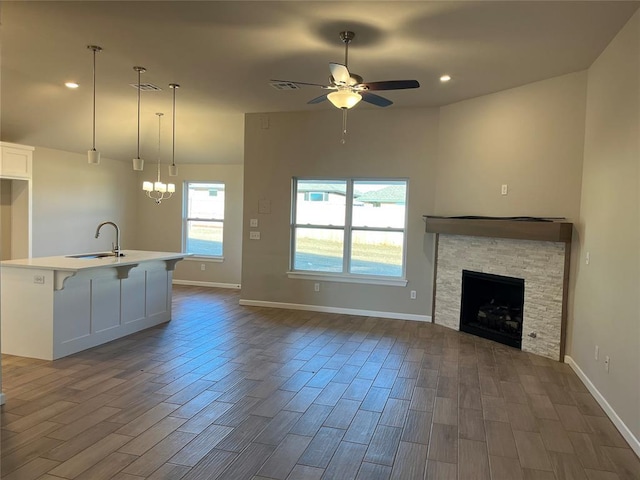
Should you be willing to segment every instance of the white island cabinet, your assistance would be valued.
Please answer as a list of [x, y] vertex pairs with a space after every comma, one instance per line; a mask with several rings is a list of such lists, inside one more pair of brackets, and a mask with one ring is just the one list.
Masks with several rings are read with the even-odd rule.
[[54, 360], [171, 320], [172, 280], [175, 264], [188, 255], [183, 253], [156, 252], [125, 250], [122, 256], [72, 258], [77, 256], [62, 256], [3, 261], [0, 265], [1, 280], [1, 353], [49, 360]]

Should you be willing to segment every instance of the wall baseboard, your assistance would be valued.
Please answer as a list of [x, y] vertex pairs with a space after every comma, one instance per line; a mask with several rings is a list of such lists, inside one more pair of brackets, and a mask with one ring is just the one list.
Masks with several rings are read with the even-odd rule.
[[240, 299], [239, 304], [246, 306], [252, 306], [298, 310], [311, 311], [329, 313], [334, 313], [358, 316], [366, 316], [404, 320], [409, 320], [425, 322], [431, 322], [431, 316], [427, 315], [407, 314], [393, 312], [375, 311], [335, 307], [277, 302]]
[[214, 282], [207, 282], [197, 281], [181, 280], [173, 279], [172, 283], [176, 285], [195, 286], [218, 288], [236, 289], [237, 290], [241, 289], [241, 285], [239, 284], [222, 283]]
[[612, 407], [587, 376], [574, 360], [570, 356], [565, 355], [564, 360], [574, 371], [593, 396], [616, 427], [637, 455], [640, 457], [640, 440], [636, 438]]
[[0, 405], [4, 405], [6, 400], [5, 394], [4, 393], [0, 393]]

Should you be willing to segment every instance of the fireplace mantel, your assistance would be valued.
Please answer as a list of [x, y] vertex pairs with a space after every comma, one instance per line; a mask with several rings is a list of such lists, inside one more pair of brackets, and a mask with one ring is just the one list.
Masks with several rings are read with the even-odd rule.
[[457, 217], [425, 216], [426, 232], [446, 234], [526, 240], [546, 241], [570, 243], [572, 235], [572, 223], [560, 221], [543, 219], [539, 220], [526, 218], [522, 219], [506, 218]]

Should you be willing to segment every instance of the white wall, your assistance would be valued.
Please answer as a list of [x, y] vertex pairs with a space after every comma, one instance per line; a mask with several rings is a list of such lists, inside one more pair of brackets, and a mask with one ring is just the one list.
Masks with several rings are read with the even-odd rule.
[[[640, 196], [640, 13], [637, 12], [588, 71], [585, 148], [579, 228], [579, 255], [582, 260], [590, 252], [590, 265], [580, 261], [575, 272], [577, 277], [575, 294], [574, 331], [570, 347], [572, 359], [609, 404], [635, 437], [636, 452], [640, 451]], [[607, 354], [611, 359], [609, 374], [605, 372], [603, 361]], [[599, 361], [594, 360], [595, 344], [600, 348]]]
[[136, 247], [135, 223], [136, 213], [134, 190], [135, 176], [132, 171], [130, 164], [103, 158], [99, 166], [87, 164], [86, 155], [36, 147], [33, 158], [33, 187], [32, 256], [37, 257], [109, 250], [116, 235], [109, 226], [102, 231], [99, 239], [95, 239], [96, 228], [99, 223], [109, 220], [117, 223], [121, 230], [121, 248], [131, 249]]

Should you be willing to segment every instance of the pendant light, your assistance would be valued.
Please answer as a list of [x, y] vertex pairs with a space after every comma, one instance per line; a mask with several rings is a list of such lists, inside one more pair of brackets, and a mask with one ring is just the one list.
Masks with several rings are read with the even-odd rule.
[[176, 111], [175, 107], [176, 97], [176, 91], [181, 85], [174, 83], [168, 85], [173, 91], [173, 98], [172, 121], [172, 163], [169, 167], [169, 176], [177, 176], [178, 172], [178, 168], [175, 164], [175, 133]]
[[160, 204], [162, 200], [170, 198], [175, 191], [175, 184], [170, 183], [166, 184], [161, 182], [160, 167], [161, 149], [161, 145], [160, 141], [161, 137], [161, 119], [164, 113], [155, 113], [158, 117], [158, 151], [157, 174], [157, 178], [156, 182], [151, 182], [147, 181], [143, 182], [143, 189], [146, 193], [148, 197], [154, 200], [156, 204]]
[[133, 170], [142, 171], [144, 167], [144, 159], [140, 159], [140, 107], [141, 89], [141, 85], [140, 78], [142, 73], [146, 72], [146, 68], [139, 66], [134, 66], [133, 69], [137, 72], [138, 76], [137, 89], [137, 156], [133, 160]]
[[98, 165], [100, 162], [100, 152], [96, 150], [96, 103], [96, 54], [102, 51], [101, 47], [93, 45], [88, 45], [87, 48], [93, 51], [93, 105], [92, 128], [92, 149], [88, 151], [88, 163], [94, 165]]

